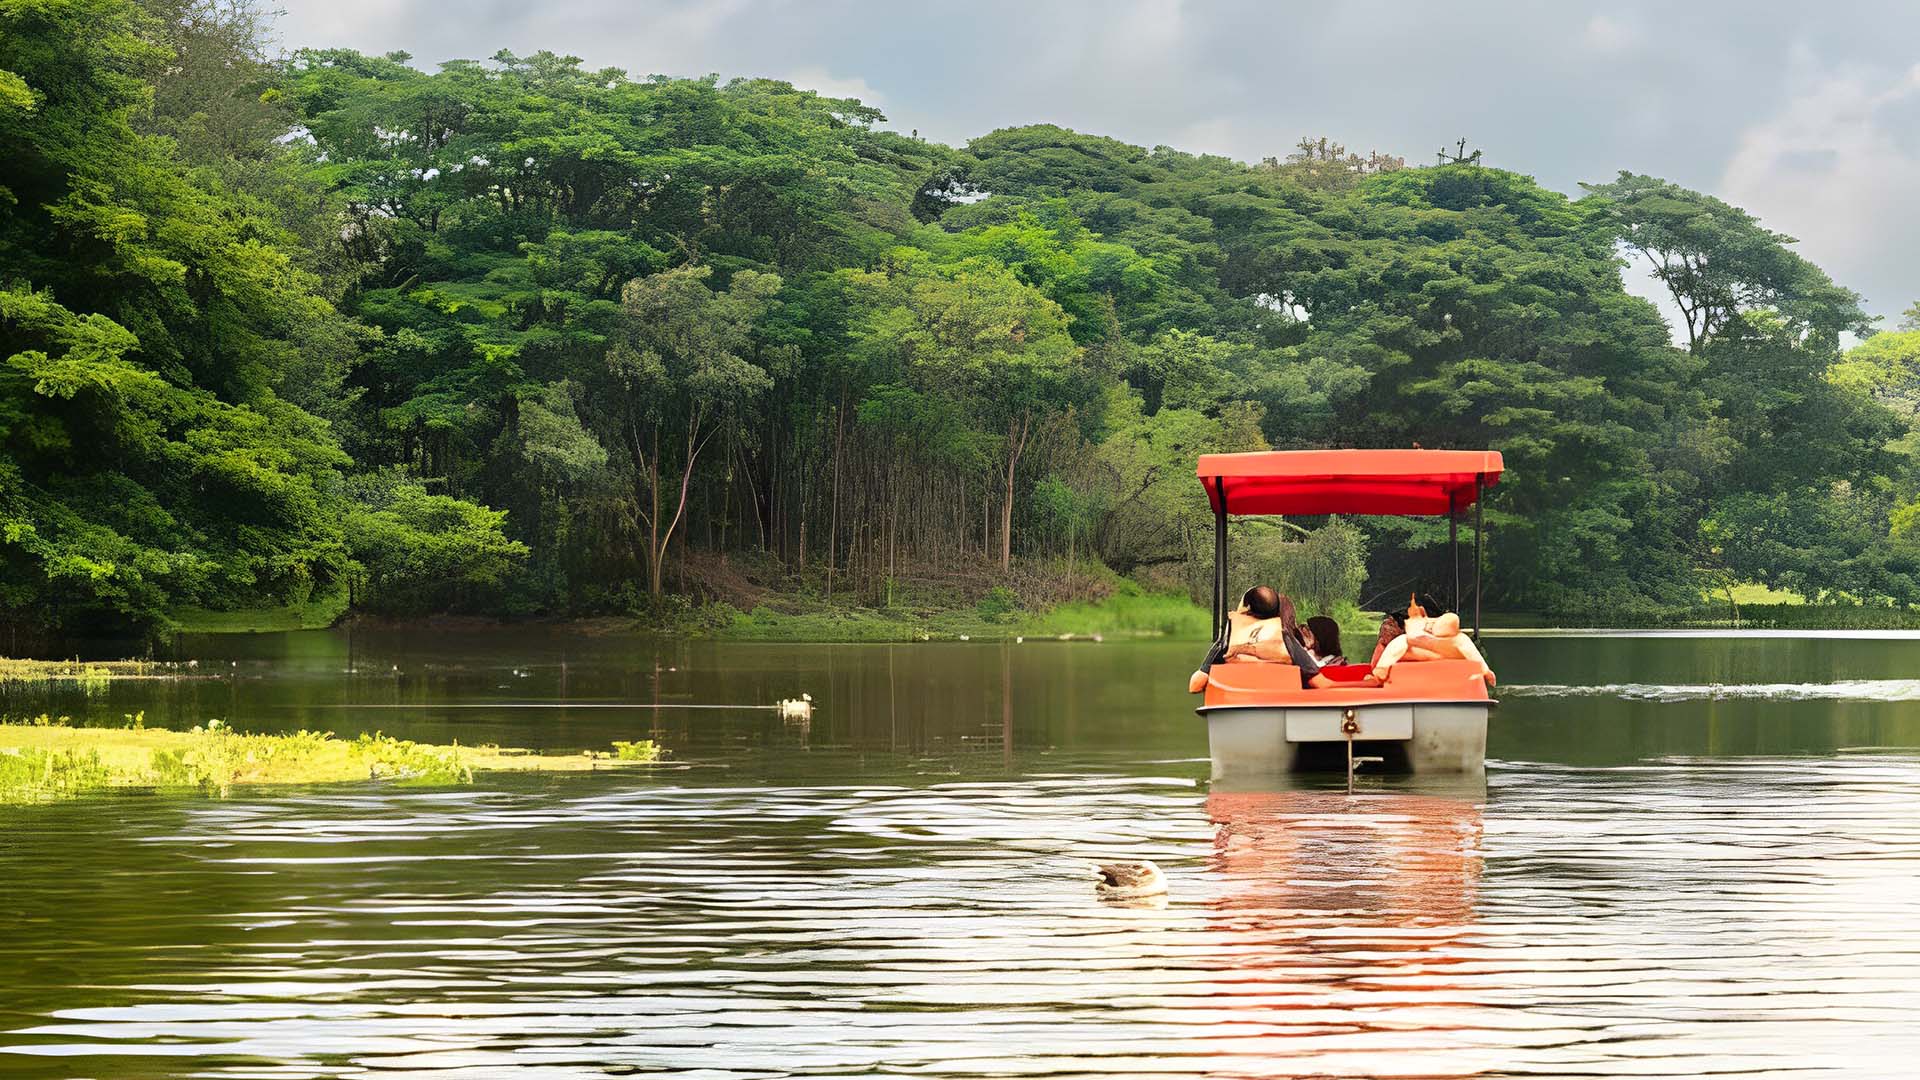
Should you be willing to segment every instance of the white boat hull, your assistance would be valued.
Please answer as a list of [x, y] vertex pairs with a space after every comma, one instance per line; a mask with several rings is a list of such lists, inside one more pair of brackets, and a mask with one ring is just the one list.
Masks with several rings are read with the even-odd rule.
[[1243, 780], [1325, 768], [1344, 770], [1346, 736], [1343, 727], [1347, 712], [1352, 711], [1359, 730], [1353, 735], [1357, 754], [1386, 757], [1385, 767], [1421, 774], [1465, 774], [1483, 772], [1489, 704], [1474, 702], [1360, 704], [1353, 707], [1246, 706], [1206, 708], [1213, 778], [1217, 781]]

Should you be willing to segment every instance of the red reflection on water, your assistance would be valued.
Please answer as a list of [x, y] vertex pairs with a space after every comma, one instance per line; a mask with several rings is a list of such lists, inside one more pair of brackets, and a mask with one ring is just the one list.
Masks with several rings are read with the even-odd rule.
[[[1300, 1054], [1377, 1052], [1383, 1037], [1396, 1050], [1423, 1061], [1423, 1073], [1463, 1077], [1480, 1071], [1476, 1064], [1450, 1060], [1450, 1054], [1473, 1042], [1486, 1019], [1472, 966], [1476, 895], [1481, 871], [1482, 792], [1469, 795], [1380, 792], [1350, 796], [1343, 791], [1214, 792], [1206, 802], [1214, 829], [1209, 927], [1217, 936], [1219, 975], [1242, 1019], [1269, 1028]], [[1330, 1071], [1346, 1073], [1352, 1061]]]
[[1210, 867], [1221, 875], [1222, 889], [1214, 905], [1219, 912], [1284, 914], [1286, 925], [1297, 926], [1304, 920], [1377, 927], [1443, 926], [1471, 922], [1481, 865], [1482, 808], [1478, 798], [1392, 792], [1349, 795], [1342, 791], [1295, 790], [1267, 792], [1214, 792], [1207, 798], [1207, 812], [1216, 829]]

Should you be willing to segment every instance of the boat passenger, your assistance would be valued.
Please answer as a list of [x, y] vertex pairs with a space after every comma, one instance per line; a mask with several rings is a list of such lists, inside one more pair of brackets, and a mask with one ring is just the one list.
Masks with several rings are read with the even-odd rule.
[[1308, 619], [1305, 627], [1307, 644], [1315, 660], [1321, 667], [1340, 666], [1347, 663], [1342, 651], [1339, 624], [1329, 616], [1322, 614]]
[[[1252, 660], [1289, 664], [1299, 669], [1302, 688], [1325, 688], [1338, 685], [1333, 679], [1321, 673], [1321, 666], [1308, 648], [1291, 598], [1278, 593], [1275, 622], [1279, 624], [1278, 634], [1262, 626], [1261, 633], [1249, 635], [1248, 640], [1228, 646], [1224, 654], [1225, 661]], [[1198, 692], [1205, 687], [1205, 681], [1190, 680], [1190, 692]]]
[[1213, 665], [1244, 654], [1244, 646], [1270, 633], [1278, 633], [1280, 626], [1278, 619], [1281, 596], [1268, 585], [1250, 587], [1244, 594], [1240, 605], [1228, 614], [1222, 637], [1213, 644], [1199, 669], [1190, 678], [1189, 693], [1200, 693], [1207, 684], [1207, 675]]
[[[1369, 669], [1380, 667], [1385, 650], [1392, 642], [1406, 634], [1409, 620], [1424, 620], [1428, 618], [1426, 610], [1416, 598], [1412, 598], [1405, 612], [1389, 611], [1384, 613], [1379, 634], [1369, 662]], [[1403, 645], [1396, 652], [1396, 659], [1431, 660], [1460, 658], [1451, 652], [1445, 652], [1426, 647], [1431, 644], [1422, 634], [1413, 642]], [[1415, 623], [1424, 630], [1426, 623]]]
[[1370, 668], [1377, 668], [1387, 646], [1405, 633], [1405, 621], [1403, 616], [1388, 611], [1383, 617], [1378, 636], [1369, 664]]
[[1392, 667], [1402, 660], [1459, 659], [1475, 663], [1480, 669], [1478, 675], [1490, 686], [1495, 685], [1496, 677], [1470, 636], [1462, 634], [1458, 614], [1450, 612], [1428, 618], [1423, 611], [1418, 615], [1410, 615], [1405, 621], [1403, 631], [1389, 639], [1387, 627], [1383, 622], [1382, 643], [1377, 649], [1368, 681], [1383, 684], [1390, 678]]

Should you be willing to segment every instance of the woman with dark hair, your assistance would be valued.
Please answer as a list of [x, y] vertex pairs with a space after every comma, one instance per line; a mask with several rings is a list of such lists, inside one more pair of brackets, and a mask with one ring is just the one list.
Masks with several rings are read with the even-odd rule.
[[1317, 663], [1322, 667], [1346, 665], [1342, 649], [1339, 624], [1332, 618], [1324, 614], [1315, 616], [1307, 620], [1306, 629], [1307, 633], [1306, 642]]
[[1369, 668], [1377, 667], [1384, 652], [1391, 643], [1405, 634], [1405, 617], [1395, 612], [1387, 612], [1383, 616], [1378, 637], [1369, 662]]
[[[1217, 642], [1203, 665], [1190, 679], [1189, 689], [1192, 694], [1204, 691], [1212, 664], [1243, 658], [1293, 664], [1300, 670], [1302, 688], [1333, 686], [1335, 682], [1320, 673], [1321, 666], [1307, 648], [1295, 607], [1290, 598], [1266, 586], [1248, 590], [1239, 610], [1230, 614], [1225, 642]], [[1258, 609], [1252, 605], [1256, 593], [1260, 594]], [[1255, 610], [1272, 614], [1255, 618]]]

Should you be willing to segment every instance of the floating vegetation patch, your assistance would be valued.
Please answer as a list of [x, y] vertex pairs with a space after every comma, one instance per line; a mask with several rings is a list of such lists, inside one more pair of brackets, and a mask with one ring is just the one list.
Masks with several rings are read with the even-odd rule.
[[18, 659], [0, 657], [0, 686], [11, 684], [76, 684], [89, 695], [103, 691], [113, 681], [133, 679], [181, 679], [210, 676], [199, 669], [198, 661], [168, 662], [133, 660], [99, 661], [64, 660], [57, 661]]
[[422, 744], [374, 732], [346, 741], [325, 732], [301, 731], [289, 734], [244, 734], [215, 719], [185, 732], [144, 727], [144, 714], [135, 714], [124, 728], [75, 728], [45, 714], [21, 723], [0, 724], [0, 803], [43, 802], [116, 787], [189, 790], [222, 797], [239, 786], [383, 781], [438, 785], [470, 783], [478, 772], [582, 771], [657, 761], [662, 752], [650, 741], [616, 743], [613, 750], [554, 756], [501, 747]]
[[657, 745], [648, 739], [640, 741], [617, 741], [613, 743], [615, 760], [628, 761], [651, 761], [657, 759], [659, 752]]

